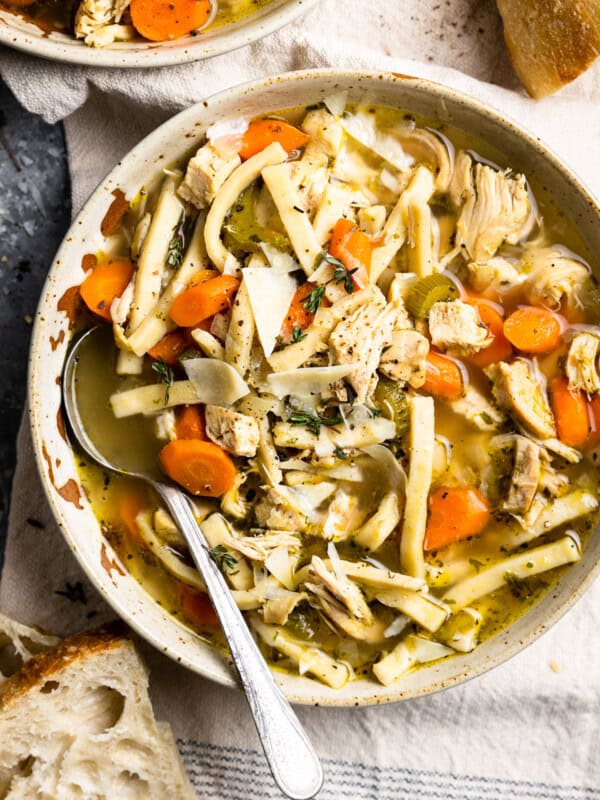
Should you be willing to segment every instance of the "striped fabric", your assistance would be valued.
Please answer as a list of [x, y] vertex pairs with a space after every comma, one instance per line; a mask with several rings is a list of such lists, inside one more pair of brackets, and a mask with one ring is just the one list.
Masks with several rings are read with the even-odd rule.
[[[560, 785], [541, 782], [487, 777], [429, 770], [420, 770], [397, 767], [382, 767], [333, 759], [322, 759], [327, 781], [318, 800], [600, 800], [600, 789]], [[179, 740], [178, 745], [188, 773], [201, 800], [216, 798], [220, 800], [279, 800], [282, 796], [274, 784], [262, 754], [258, 751], [203, 743], [189, 740]]]

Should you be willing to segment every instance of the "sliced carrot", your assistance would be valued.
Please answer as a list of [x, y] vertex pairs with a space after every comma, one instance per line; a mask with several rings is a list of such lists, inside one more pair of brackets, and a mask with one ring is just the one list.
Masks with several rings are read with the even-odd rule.
[[167, 475], [180, 484], [192, 494], [211, 497], [218, 497], [222, 495], [232, 487], [236, 473], [235, 466], [228, 454], [214, 443], [195, 439], [175, 439], [162, 448], [159, 458], [161, 466]]
[[177, 439], [188, 439], [207, 440], [205, 426], [205, 422], [203, 413], [198, 405], [188, 405], [180, 408], [178, 412], [175, 427]]
[[[284, 320], [281, 330], [280, 335], [283, 340], [287, 341], [291, 339], [295, 329], [305, 330], [314, 321], [314, 314], [307, 310], [304, 304], [306, 299], [317, 286], [315, 283], [308, 281], [298, 287], [293, 297], [287, 314]], [[323, 298], [321, 305], [324, 305], [326, 298]]]
[[139, 529], [136, 520], [137, 516], [142, 510], [148, 506], [148, 495], [144, 488], [139, 486], [133, 487], [128, 486], [127, 490], [120, 494], [118, 501], [118, 511], [119, 517], [126, 530], [134, 540], [140, 539]]
[[426, 378], [422, 388], [424, 392], [443, 399], [452, 400], [458, 399], [463, 393], [463, 378], [461, 370], [457, 363], [451, 359], [431, 349], [427, 355], [426, 366]]
[[244, 161], [264, 149], [273, 142], [277, 142], [288, 152], [298, 149], [305, 145], [310, 136], [285, 121], [274, 119], [259, 119], [250, 123], [243, 137], [239, 155]]
[[158, 361], [163, 360], [168, 366], [176, 366], [179, 362], [179, 356], [185, 351], [188, 346], [188, 340], [184, 332], [180, 331], [173, 331], [168, 333], [153, 347], [148, 351], [148, 355], [153, 359]]
[[479, 533], [483, 530], [490, 520], [490, 511], [487, 499], [479, 490], [473, 487], [442, 487], [431, 496], [429, 502], [429, 514], [424, 545], [425, 551], [438, 550], [448, 545]]
[[561, 325], [556, 315], [547, 309], [534, 306], [524, 306], [513, 312], [505, 321], [503, 327], [504, 335], [517, 349], [527, 353], [540, 354], [549, 352], [557, 347], [560, 341], [561, 333]]
[[199, 627], [218, 624], [218, 618], [207, 594], [203, 592], [196, 591], [187, 586], [182, 584], [179, 590], [179, 602], [180, 610], [185, 619], [193, 625]]
[[481, 320], [486, 326], [493, 340], [487, 347], [469, 357], [469, 361], [480, 368], [484, 368], [493, 363], [508, 360], [514, 351], [511, 344], [504, 334], [503, 327], [503, 317], [494, 305], [488, 301], [470, 296], [465, 298], [465, 302], [476, 307]]
[[211, 12], [211, 5], [210, 0], [132, 0], [130, 7], [131, 20], [134, 27], [140, 35], [149, 40], [158, 42], [176, 39], [185, 35], [200, 27], [207, 22]]
[[213, 278], [219, 277], [220, 273], [216, 270], [207, 268], [198, 271], [193, 277], [190, 283], [190, 287], [196, 286], [202, 283], [204, 283]]
[[171, 319], [178, 325], [186, 327], [193, 327], [210, 317], [229, 308], [239, 287], [240, 280], [230, 275], [219, 275], [219, 276], [195, 285], [191, 286], [176, 297], [171, 306], [170, 313]]
[[111, 321], [110, 307], [114, 299], [122, 295], [130, 281], [134, 270], [134, 265], [127, 261], [115, 261], [98, 264], [82, 283], [80, 289], [81, 296], [88, 307], [91, 311], [105, 319]]
[[347, 271], [353, 271], [352, 278], [355, 289], [363, 289], [368, 283], [368, 277], [370, 269], [372, 252], [372, 241], [350, 220], [341, 217], [335, 224], [328, 252], [332, 256], [342, 262]]
[[600, 393], [596, 393], [590, 397], [588, 407], [591, 420], [591, 428], [586, 445], [590, 447], [596, 446], [600, 441]]
[[585, 394], [582, 390], [571, 391], [568, 386], [568, 380], [560, 375], [552, 380], [550, 386], [550, 398], [556, 424], [558, 438], [565, 444], [571, 447], [580, 448], [586, 443], [590, 429], [590, 421]]

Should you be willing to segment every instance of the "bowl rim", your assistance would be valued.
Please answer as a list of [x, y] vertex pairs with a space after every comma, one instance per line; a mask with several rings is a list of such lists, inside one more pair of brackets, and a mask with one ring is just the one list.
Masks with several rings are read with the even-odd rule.
[[200, 36], [190, 41], [188, 37], [181, 37], [182, 46], [161, 46], [161, 43], [145, 42], [140, 49], [130, 50], [113, 47], [98, 48], [85, 45], [82, 41], [74, 39], [57, 40], [50, 35], [35, 35], [10, 22], [11, 17], [23, 17], [5, 8], [0, 8], [0, 44], [37, 57], [52, 61], [94, 67], [121, 69], [153, 68], [183, 64], [203, 60], [231, 52], [253, 43], [277, 31], [293, 21], [316, 5], [320, 0], [283, 0], [278, 6], [269, 10], [269, 6], [264, 6], [264, 13], [254, 12], [236, 22], [227, 24], [215, 30], [214, 38], [207, 41]]
[[[57, 524], [88, 578], [116, 613], [120, 615], [132, 629], [161, 652], [165, 653], [175, 661], [202, 676], [229, 687], [236, 687], [235, 680], [228, 681], [215, 676], [207, 667], [168, 651], [159, 635], [98, 585], [91, 566], [80, 553], [65, 521], [58, 499], [43, 468], [42, 415], [34, 400], [34, 363], [45, 325], [39, 313], [50, 286], [51, 277], [69, 249], [71, 234], [81, 222], [82, 217], [91, 201], [101, 196], [106, 184], [117, 185], [114, 180], [128, 159], [141, 156], [172, 128], [176, 129], [186, 123], [187, 116], [192, 122], [198, 109], [206, 110], [206, 106], [249, 94], [259, 94], [275, 84], [311, 82], [323, 78], [333, 79], [337, 84], [376, 80], [407, 85], [412, 88], [424, 90], [442, 100], [450, 99], [487, 118], [502, 128], [508, 128], [556, 169], [591, 208], [595, 216], [600, 219], [600, 203], [582, 179], [550, 148], [540, 138], [507, 115], [475, 97], [453, 87], [425, 78], [385, 71], [316, 68], [284, 73], [237, 85], [218, 92], [178, 113], [157, 127], [128, 152], [98, 184], [72, 222], [56, 254], [41, 292], [32, 333], [28, 364], [28, 413], [36, 464], [43, 488]], [[600, 573], [600, 559], [589, 567], [580, 581], [547, 615], [522, 636], [508, 636], [502, 651], [445, 679], [436, 679], [426, 686], [403, 689], [401, 681], [365, 696], [356, 697], [339, 693], [319, 694], [320, 682], [311, 678], [315, 690], [312, 698], [283, 689], [290, 702], [306, 705], [345, 707], [380, 705], [399, 702], [439, 692], [476, 678], [507, 661], [530, 645], [560, 620], [582, 596]], [[512, 623], [493, 637], [511, 632]], [[533, 608], [527, 611], [520, 619], [532, 612]]]

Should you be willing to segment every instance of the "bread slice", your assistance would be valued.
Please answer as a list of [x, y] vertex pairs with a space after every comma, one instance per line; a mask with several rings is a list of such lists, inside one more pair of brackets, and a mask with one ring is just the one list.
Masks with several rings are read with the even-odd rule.
[[111, 629], [105, 628], [92, 633], [83, 633], [62, 642], [52, 649], [29, 659], [19, 671], [0, 684], [0, 800], [23, 800], [28, 797], [49, 800], [192, 800], [196, 796], [184, 772], [169, 726], [155, 723], [149, 696], [147, 673], [130, 640]]
[[547, 96], [575, 79], [590, 66], [600, 53], [600, 8], [598, 0], [496, 0], [503, 21], [505, 40], [514, 68], [529, 94], [536, 98]]
[[59, 638], [21, 624], [0, 613], [0, 684], [8, 677], [16, 672], [30, 659], [35, 655], [51, 648], [59, 643]]

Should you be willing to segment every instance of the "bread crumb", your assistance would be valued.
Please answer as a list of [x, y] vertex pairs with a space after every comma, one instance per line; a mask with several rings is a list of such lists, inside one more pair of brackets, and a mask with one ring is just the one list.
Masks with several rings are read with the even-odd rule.
[[561, 669], [560, 665], [554, 660], [550, 662], [550, 666], [551, 670], [555, 673], [560, 673]]

